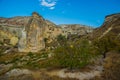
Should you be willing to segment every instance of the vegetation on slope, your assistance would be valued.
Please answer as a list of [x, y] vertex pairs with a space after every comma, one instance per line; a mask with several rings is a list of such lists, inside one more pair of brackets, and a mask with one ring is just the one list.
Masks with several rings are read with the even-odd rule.
[[120, 40], [119, 36], [117, 36], [113, 33], [111, 33], [102, 38], [98, 39], [97, 38], [94, 42], [93, 41], [94, 45], [100, 54], [104, 55], [104, 57], [106, 57], [106, 53], [112, 51], [118, 51], [119, 53], [120, 49]]
[[88, 40], [82, 40], [80, 41], [76, 44], [77, 43], [69, 44], [66, 43], [66, 45], [61, 46], [56, 49], [55, 48], [54, 54], [55, 52], [54, 58], [57, 64], [58, 62], [59, 66], [66, 68], [75, 69], [75, 68], [79, 68], [83, 67], [87, 65], [91, 62], [91, 59], [95, 57], [95, 54], [92, 53], [93, 49], [93, 47], [89, 42]]
[[[0, 56], [0, 64], [13, 64], [13, 66], [9, 69], [18, 68], [25, 68], [35, 70], [33, 69], [50, 68], [66, 68], [71, 70], [76, 69], [80, 69], [88, 65], [91, 65], [92, 62], [92, 65], [94, 60], [95, 62], [96, 57], [100, 55], [104, 55], [104, 57], [106, 57], [106, 53], [112, 51], [117, 51], [119, 55], [120, 48], [120, 44], [119, 35], [117, 38], [114, 34], [110, 34], [100, 39], [97, 39], [93, 41], [92, 42], [86, 39], [82, 39], [75, 41], [71, 41], [67, 40], [64, 36], [60, 35], [58, 36], [57, 41], [59, 45], [57, 47], [50, 51], [46, 51], [35, 53], [30, 53], [32, 52], [27, 53], [9, 54], [5, 54]], [[115, 56], [115, 58], [117, 57], [118, 60], [116, 60], [117, 62], [114, 61], [113, 63], [111, 60], [112, 57], [112, 60], [115, 54], [113, 53], [109, 61], [107, 57], [107, 62], [111, 62], [109, 68], [107, 67], [108, 65], [108, 63], [105, 63], [104, 66], [105, 71], [103, 73], [104, 79], [109, 80], [108, 77], [110, 76], [114, 79], [118, 79], [119, 69], [119, 60], [118, 58], [119, 56]], [[116, 76], [112, 76], [110, 75], [116, 74]], [[51, 57], [49, 56], [50, 54], [52, 55]], [[111, 66], [113, 67], [110, 67]]]

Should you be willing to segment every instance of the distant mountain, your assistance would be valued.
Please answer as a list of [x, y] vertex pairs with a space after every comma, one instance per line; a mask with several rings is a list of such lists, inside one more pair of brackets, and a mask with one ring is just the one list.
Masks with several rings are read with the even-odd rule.
[[60, 26], [62, 30], [64, 35], [68, 35], [70, 34], [73, 35], [71, 34], [75, 35], [73, 34], [80, 35], [85, 35], [90, 33], [93, 32], [94, 28], [89, 26], [78, 24], [64, 24], [60, 25], [57, 26]]

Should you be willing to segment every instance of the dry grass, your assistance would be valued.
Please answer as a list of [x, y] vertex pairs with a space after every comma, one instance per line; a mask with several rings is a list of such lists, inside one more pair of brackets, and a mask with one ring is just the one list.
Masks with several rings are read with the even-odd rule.
[[108, 53], [108, 54], [105, 60], [104, 66], [104, 70], [103, 77], [104, 75], [104, 80], [120, 80], [120, 53], [119, 53], [111, 52], [113, 53]]
[[6, 63], [11, 61], [16, 58], [19, 58], [27, 54], [23, 53], [9, 53], [11, 54], [7, 54], [0, 56], [0, 63], [5, 63], [6, 65]]

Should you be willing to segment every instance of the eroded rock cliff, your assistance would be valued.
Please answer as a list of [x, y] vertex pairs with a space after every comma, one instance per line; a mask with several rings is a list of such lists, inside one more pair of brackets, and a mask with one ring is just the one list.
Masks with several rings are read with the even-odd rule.
[[96, 31], [95, 29], [91, 36], [93, 40], [94, 39], [97, 38], [102, 38], [106, 36], [106, 35], [113, 34], [117, 36], [115, 37], [120, 37], [120, 13], [116, 13], [118, 14], [114, 14], [106, 16], [105, 19], [104, 23], [100, 26], [101, 27], [96, 29]]
[[85, 35], [90, 33], [95, 29], [89, 26], [77, 24], [62, 24], [64, 25], [59, 25], [61, 28], [63, 32], [63, 36], [64, 35], [68, 36], [69, 34], [74, 35], [72, 34], [81, 35]]
[[45, 46], [43, 34], [45, 30], [44, 29], [45, 23], [43, 18], [36, 13], [33, 13], [32, 18], [31, 16], [26, 26], [23, 26], [26, 28], [22, 30], [22, 35], [19, 42], [19, 51], [26, 52], [36, 52], [45, 48]]
[[[0, 31], [1, 29], [0, 33], [2, 31], [7, 32], [11, 35], [13, 35], [17, 38], [18, 38], [15, 43], [17, 44], [18, 48], [19, 51], [22, 52], [37, 52], [45, 48], [45, 38], [49, 41], [47, 42], [52, 42], [55, 38], [57, 36], [62, 33], [61, 29], [58, 27], [53, 23], [47, 20], [46, 20], [41, 16], [37, 13], [35, 12], [33, 12], [32, 16], [28, 17], [22, 17], [6, 18], [0, 18]], [[4, 34], [0, 39], [2, 39], [2, 43], [3, 42], [4, 38], [5, 40]], [[11, 40], [9, 41], [11, 41], [12, 37], [8, 37], [6, 38]], [[15, 41], [13, 40], [12, 40], [13, 42]], [[7, 34], [6, 32], [5, 34]]]
[[[17, 45], [19, 51], [22, 52], [37, 52], [46, 48], [46, 44], [45, 46], [46, 40], [48, 44], [54, 42], [52, 41], [56, 41], [57, 36], [61, 34], [67, 36], [70, 34], [81, 35], [85, 35], [92, 32], [93, 30], [93, 28], [82, 25], [78, 25], [74, 24], [70, 25], [57, 25], [48, 20], [45, 20], [42, 16], [35, 12], [33, 12], [32, 16], [24, 17], [19, 17], [21, 16], [10, 18], [0, 18], [0, 31], [1, 29], [0, 33], [2, 31], [7, 32], [3, 34], [5, 34], [9, 33], [9, 34], [14, 36], [12, 37], [8, 37], [6, 38], [2, 35], [0, 38], [4, 44], [4, 42], [3, 41], [7, 39], [12, 43], [12, 44]], [[15, 37], [14, 38], [14, 39], [11, 38]]]

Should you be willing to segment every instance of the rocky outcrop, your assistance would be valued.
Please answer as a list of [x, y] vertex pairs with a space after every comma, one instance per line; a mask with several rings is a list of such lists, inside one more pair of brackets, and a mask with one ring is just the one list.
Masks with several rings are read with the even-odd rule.
[[119, 37], [120, 33], [120, 13], [116, 14], [109, 15], [105, 17], [105, 21], [104, 21], [103, 25], [100, 26], [100, 28], [98, 28], [95, 30], [94, 31], [91, 36], [92, 38], [92, 39], [105, 37], [105, 36], [110, 34], [113, 33], [117, 36]]
[[60, 27], [59, 27], [55, 24], [47, 20], [46, 21], [47, 26], [45, 28], [44, 37], [46, 38], [48, 43], [53, 42], [51, 41], [55, 40], [58, 35], [62, 34], [62, 31]]
[[[56, 41], [56, 37], [61, 34], [67, 36], [70, 34], [85, 35], [92, 32], [93, 30], [93, 28], [82, 25], [72, 24], [74, 25], [57, 25], [53, 23], [48, 20], [46, 20], [41, 16], [37, 13], [35, 11], [32, 15], [32, 16], [25, 17], [21, 17], [17, 16], [19, 17], [7, 18], [0, 18], [0, 33], [2, 30], [6, 36], [6, 37], [0, 36], [0, 40], [4, 43], [3, 41], [6, 40], [10, 40], [10, 43], [7, 44], [13, 44], [13, 46], [17, 45], [18, 46], [18, 50], [21, 52], [37, 52], [41, 50], [45, 49], [45, 43], [47, 40], [47, 43], [53, 43], [51, 42]], [[11, 35], [13, 36], [9, 37], [7, 36]], [[5, 34], [10, 34], [8, 35]]]
[[[45, 48], [45, 46], [43, 34], [45, 30], [44, 31], [45, 24], [45, 20], [38, 14], [34, 12], [31, 17], [17, 17], [5, 19], [4, 18], [0, 18], [0, 29], [3, 31], [9, 32], [10, 34], [16, 36], [19, 40], [15, 43], [18, 43], [18, 50], [21, 52], [36, 52], [40, 50]], [[15, 41], [13, 40], [12, 40], [13, 42]], [[10, 39], [12, 39], [11, 37]]]
[[[14, 42], [14, 37], [9, 37], [10, 41], [13, 41], [14, 43], [18, 44], [18, 50], [21, 52], [37, 52], [45, 48], [45, 40], [44, 42], [45, 37], [48, 41], [48, 42], [52, 42], [55, 38], [57, 36], [62, 33], [61, 29], [58, 27], [53, 23], [49, 21], [44, 19], [43, 17], [38, 14], [38, 13], [35, 12], [31, 15], [33, 16], [27, 17], [21, 17], [5, 18], [0, 18], [0, 30], [8, 33], [3, 33], [5, 34], [9, 33], [9, 34], [14, 36], [18, 38], [18, 42], [17, 40]], [[5, 39], [7, 38], [1, 37], [0, 38], [1, 39]]]
[[0, 75], [0, 80], [35, 80], [33, 76], [32, 75], [31, 71], [30, 71], [27, 69], [14, 69], [10, 71], [1, 76]]
[[15, 46], [16, 45], [18, 41], [18, 37], [17, 37], [14, 35], [8, 32], [0, 30], [0, 42], [3, 42], [4, 45], [9, 44], [13, 46]]
[[64, 25], [59, 25], [61, 28], [63, 32], [62, 34], [66, 36], [70, 34], [83, 35], [85, 35], [91, 33], [93, 30], [93, 28], [89, 26], [77, 24], [62, 24]]
[[45, 30], [44, 28], [45, 24], [44, 19], [36, 13], [33, 13], [32, 17], [29, 19], [28, 24], [24, 27], [26, 28], [22, 30], [22, 35], [19, 42], [19, 51], [26, 52], [36, 52], [45, 48], [45, 46], [43, 34]]

